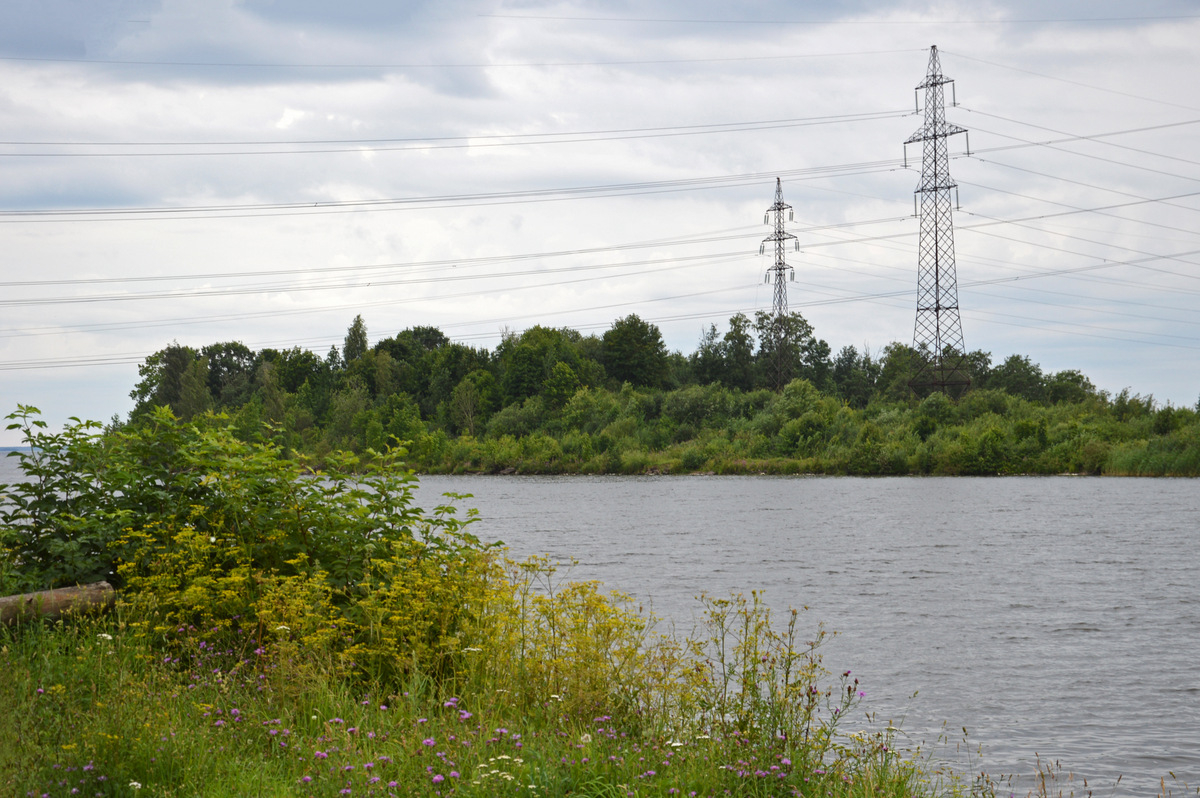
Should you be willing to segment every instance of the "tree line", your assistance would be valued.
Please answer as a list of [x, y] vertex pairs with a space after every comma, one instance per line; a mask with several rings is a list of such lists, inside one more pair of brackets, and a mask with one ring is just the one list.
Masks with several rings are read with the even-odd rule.
[[162, 405], [184, 420], [210, 412], [226, 412], [247, 438], [267, 434], [287, 451], [320, 458], [334, 451], [379, 452], [403, 442], [413, 467], [433, 471], [605, 472], [694, 471], [857, 473], [1199, 473], [1197, 410], [1158, 405], [1152, 397], [1102, 392], [1076, 369], [1047, 373], [1025, 356], [1013, 354], [994, 366], [990, 352], [967, 352], [970, 387], [958, 395], [918, 395], [908, 386], [923, 353], [896, 342], [877, 352], [846, 345], [835, 354], [798, 312], [779, 317], [761, 311], [752, 318], [736, 313], [723, 332], [713, 324], [703, 331], [692, 354], [668, 351], [658, 327], [633, 314], [617, 319], [603, 335], [539, 326], [507, 334], [492, 351], [452, 341], [437, 327], [411, 327], [372, 343], [360, 314], [324, 358], [303, 348], [252, 350], [236, 340], [193, 348], [174, 343], [148, 357], [140, 367], [129, 423], [137, 425]]

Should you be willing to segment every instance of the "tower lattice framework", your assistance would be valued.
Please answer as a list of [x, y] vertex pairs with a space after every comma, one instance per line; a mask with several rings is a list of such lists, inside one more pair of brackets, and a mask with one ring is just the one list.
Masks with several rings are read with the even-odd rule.
[[783, 340], [787, 327], [785, 320], [788, 315], [787, 283], [789, 278], [794, 280], [794, 269], [786, 263], [785, 249], [787, 241], [793, 241], [798, 252], [798, 237], [785, 231], [784, 212], [788, 213], [788, 221], [794, 221], [793, 207], [784, 202], [781, 182], [778, 177], [774, 203], [768, 209], [764, 220], [764, 224], [771, 224], [773, 219], [774, 232], [764, 240], [760, 248], [760, 254], [764, 252], [768, 243], [774, 243], [774, 263], [766, 272], [767, 281], [773, 280], [774, 285], [772, 315], [772, 325], [775, 380], [778, 389], [788, 380], [789, 361], [786, 355], [787, 342]]
[[970, 384], [958, 302], [951, 193], [957, 186], [950, 176], [947, 138], [967, 130], [946, 121], [944, 87], [953, 81], [942, 74], [937, 46], [931, 46], [926, 79], [915, 89], [924, 91], [924, 124], [904, 144], [922, 143], [921, 179], [915, 193], [918, 198], [920, 222], [916, 321], [914, 331], [914, 345], [917, 360], [910, 386], [919, 391], [942, 391], [964, 388]]

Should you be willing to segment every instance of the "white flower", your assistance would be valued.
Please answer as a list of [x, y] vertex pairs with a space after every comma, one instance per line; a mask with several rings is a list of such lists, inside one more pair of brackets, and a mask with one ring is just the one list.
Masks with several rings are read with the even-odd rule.
[[109, 634], [101, 633], [96, 636], [100, 639], [104, 640], [109, 641], [113, 640], [113, 637]]
[[214, 536], [210, 536], [210, 542], [211, 544], [215, 544], [216, 542], [216, 537]]
[[129, 785], [133, 790], [139, 790], [142, 788], [142, 784], [136, 781], [131, 781]]
[[280, 625], [276, 627], [276, 631], [290, 631], [290, 627], [280, 624], [282, 625]]
[[580, 742], [583, 744], [589, 744], [592, 740], [591, 734], [585, 733], [580, 736]]

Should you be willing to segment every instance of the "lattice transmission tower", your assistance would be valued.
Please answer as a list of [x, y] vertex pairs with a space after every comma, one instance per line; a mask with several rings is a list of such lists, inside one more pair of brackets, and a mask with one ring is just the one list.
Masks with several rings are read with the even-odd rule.
[[920, 184], [914, 193], [919, 200], [919, 242], [917, 308], [914, 336], [917, 363], [910, 386], [919, 392], [966, 388], [970, 383], [957, 294], [951, 191], [957, 192], [957, 185], [950, 176], [947, 138], [967, 130], [945, 120], [944, 86], [954, 82], [942, 74], [937, 45], [931, 47], [926, 79], [915, 89], [924, 91], [924, 124], [905, 143], [906, 158], [908, 144], [923, 143]]
[[785, 249], [786, 241], [793, 241], [797, 252], [799, 248], [797, 237], [785, 231], [784, 211], [788, 213], [788, 221], [794, 221], [792, 206], [784, 203], [781, 182], [777, 177], [775, 200], [764, 217], [764, 224], [772, 224], [773, 215], [774, 232], [760, 244], [760, 254], [764, 254], [767, 243], [774, 243], [774, 263], [766, 272], [766, 280], [770, 281], [773, 276], [774, 288], [771, 331], [776, 388], [780, 388], [788, 381], [790, 361], [786, 354], [788, 345], [784, 339], [787, 328], [786, 320], [788, 315], [787, 280], [794, 280], [794, 269], [786, 264]]

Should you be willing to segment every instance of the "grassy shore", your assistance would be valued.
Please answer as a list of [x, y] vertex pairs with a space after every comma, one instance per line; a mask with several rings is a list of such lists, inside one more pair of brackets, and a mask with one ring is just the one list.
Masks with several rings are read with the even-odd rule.
[[611, 707], [582, 701], [567, 677], [561, 694], [549, 692], [530, 702], [514, 674], [507, 681], [487, 667], [488, 651], [467, 651], [467, 665], [453, 686], [415, 675], [389, 688], [338, 675], [335, 662], [299, 657], [285, 629], [260, 636], [249, 630], [226, 636], [220, 645], [209, 645], [210, 636], [186, 629], [175, 635], [169, 653], [154, 645], [119, 613], [107, 618], [27, 625], [0, 631], [0, 706], [0, 793], [16, 796], [460, 795], [465, 796], [908, 796], [959, 792], [913, 758], [894, 751], [889, 731], [844, 733], [863, 724], [856, 685], [848, 675], [834, 680], [832, 689], [809, 685], [819, 696], [808, 719], [790, 729], [775, 725], [769, 699], [735, 722], [670, 723], [652, 707], [673, 700], [667, 695], [637, 697], [638, 712], [611, 690]]

